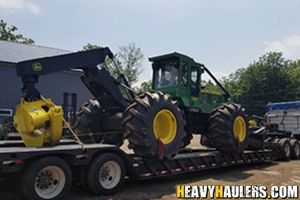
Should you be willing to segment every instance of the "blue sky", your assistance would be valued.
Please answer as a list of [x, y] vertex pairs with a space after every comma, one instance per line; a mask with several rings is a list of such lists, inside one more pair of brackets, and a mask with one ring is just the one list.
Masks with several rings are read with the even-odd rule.
[[143, 64], [143, 73], [139, 79], [144, 80], [150, 79], [151, 68], [147, 58], [152, 56], [175, 51], [184, 53], [192, 57], [197, 61], [203, 63], [219, 77], [226, 75], [241, 67], [245, 67], [264, 53], [270, 51], [282, 51], [286, 58], [295, 59], [300, 57], [300, 1], [294, 0], [272, 0], [266, 1], [256, 0], [148, 0], [32, 0], [0, 0], [0, 17], [10, 24], [16, 25], [21, 33], [34, 39], [37, 44], [71, 50], [78, 50], [88, 43], [96, 44], [109, 47], [116, 52], [119, 46], [133, 42], [143, 50], [145, 57]]

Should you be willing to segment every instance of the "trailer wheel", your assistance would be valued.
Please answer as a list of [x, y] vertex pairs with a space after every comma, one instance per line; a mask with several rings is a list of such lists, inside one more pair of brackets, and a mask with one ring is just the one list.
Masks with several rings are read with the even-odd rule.
[[22, 193], [27, 200], [56, 200], [61, 199], [68, 193], [71, 188], [72, 184], [72, 175], [71, 170], [67, 163], [61, 159], [56, 157], [47, 157], [38, 160], [34, 162], [27, 166], [24, 172], [21, 183], [21, 189]]
[[281, 159], [284, 160], [288, 161], [290, 159], [291, 153], [291, 147], [289, 139], [285, 138], [281, 139], [278, 142], [280, 147]]
[[291, 151], [291, 158], [294, 159], [299, 159], [300, 157], [300, 145], [299, 141], [295, 139], [291, 139], [290, 141]]
[[92, 192], [98, 195], [101, 194], [105, 195], [109, 195], [114, 193], [118, 191], [123, 185], [125, 178], [126, 171], [124, 163], [122, 159], [118, 156], [112, 153], [106, 153], [95, 158], [90, 165], [88, 169], [87, 176], [87, 181], [88, 185]]

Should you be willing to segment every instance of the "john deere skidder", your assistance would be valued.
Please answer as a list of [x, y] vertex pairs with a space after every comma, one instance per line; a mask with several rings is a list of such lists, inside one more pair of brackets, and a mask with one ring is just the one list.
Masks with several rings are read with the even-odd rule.
[[[178, 150], [188, 145], [192, 138], [192, 134], [201, 134], [203, 144], [215, 147], [220, 151], [229, 152], [242, 152], [247, 146], [248, 128], [244, 111], [240, 105], [232, 103], [226, 103], [229, 99], [229, 94], [205, 66], [182, 54], [176, 53], [150, 58], [153, 70], [153, 91], [137, 94], [131, 89], [124, 75], [120, 73], [117, 78], [110, 75], [108, 66], [113, 64], [118, 68], [113, 59], [113, 55], [107, 47], [93, 50], [68, 54], [25, 61], [17, 64], [17, 74], [22, 77], [23, 85], [22, 90], [24, 94], [21, 104], [17, 106], [14, 121], [15, 127], [19, 131], [26, 146], [36, 146], [57, 145], [62, 135], [63, 123], [62, 108], [56, 105], [49, 99], [44, 99], [35, 87], [40, 75], [45, 75], [49, 73], [74, 69], [82, 69], [81, 79], [94, 97], [85, 103], [78, 112], [75, 124], [73, 128], [83, 142], [98, 142], [121, 145], [126, 137], [129, 142], [129, 148], [133, 149], [137, 155], [145, 157], [170, 157], [176, 154]], [[201, 75], [207, 72], [221, 89], [225, 93], [221, 95], [209, 94], [201, 91]], [[107, 61], [108, 56], [111, 60]]]

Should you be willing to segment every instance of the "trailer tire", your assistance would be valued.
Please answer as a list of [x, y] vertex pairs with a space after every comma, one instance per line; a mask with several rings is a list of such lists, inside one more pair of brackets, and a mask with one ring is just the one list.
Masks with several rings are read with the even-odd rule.
[[281, 156], [280, 157], [281, 159], [286, 161], [290, 160], [291, 153], [291, 149], [290, 140], [286, 138], [282, 138], [284, 139], [279, 139], [278, 143], [280, 147], [280, 152]]
[[294, 159], [299, 159], [300, 157], [300, 144], [298, 140], [296, 139], [292, 139], [290, 140], [291, 152], [291, 158]]
[[222, 152], [229, 153], [240, 153], [244, 151], [248, 146], [248, 138], [249, 130], [246, 115], [244, 109], [238, 104], [232, 103], [224, 104], [215, 109], [211, 114], [209, 126], [209, 132], [207, 136], [213, 146], [218, 150]]
[[70, 191], [72, 184], [72, 174], [71, 169], [67, 163], [63, 160], [56, 157], [53, 156], [49, 157], [45, 157], [30, 163], [30, 167], [29, 165], [26, 166], [21, 182], [21, 191], [24, 197], [28, 200], [42, 200], [47, 199], [54, 200], [63, 199], [66, 194]]
[[87, 175], [87, 182], [90, 189], [94, 194], [98, 195], [102, 194], [103, 195], [108, 195], [113, 194], [119, 190], [123, 185], [125, 180], [126, 170], [125, 165], [122, 158], [115, 154], [111, 153], [107, 153], [99, 156], [94, 159], [91, 163], [88, 168]]
[[184, 146], [184, 139], [186, 136], [186, 132], [184, 128], [186, 124], [183, 113], [169, 95], [158, 92], [147, 92], [136, 97], [130, 106], [125, 111], [123, 120], [123, 124], [125, 128], [125, 136], [129, 142], [129, 148], [133, 149], [136, 155], [146, 158], [155, 159], [171, 158], [173, 156]]

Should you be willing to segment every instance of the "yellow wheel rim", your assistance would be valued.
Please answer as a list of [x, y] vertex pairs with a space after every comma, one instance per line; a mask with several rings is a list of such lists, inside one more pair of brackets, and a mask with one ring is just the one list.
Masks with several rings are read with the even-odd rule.
[[239, 116], [235, 118], [233, 125], [233, 129], [235, 138], [240, 142], [243, 142], [245, 140], [247, 131], [246, 123], [243, 117], [241, 116]]
[[164, 144], [168, 144], [171, 143], [174, 139], [176, 135], [177, 129], [177, 122], [175, 116], [171, 111], [167, 109], [162, 109], [164, 110], [161, 110], [155, 115], [153, 123], [153, 131], [155, 136], [157, 140], [162, 140], [160, 141]]

